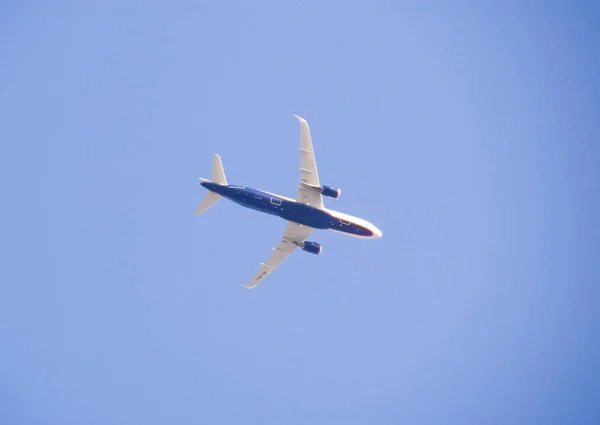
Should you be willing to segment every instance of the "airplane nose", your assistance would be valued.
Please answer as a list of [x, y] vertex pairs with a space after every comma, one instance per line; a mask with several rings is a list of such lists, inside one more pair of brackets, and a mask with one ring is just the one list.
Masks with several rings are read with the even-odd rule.
[[373, 238], [380, 238], [382, 237], [382, 233], [378, 228], [374, 227], [373, 230]]

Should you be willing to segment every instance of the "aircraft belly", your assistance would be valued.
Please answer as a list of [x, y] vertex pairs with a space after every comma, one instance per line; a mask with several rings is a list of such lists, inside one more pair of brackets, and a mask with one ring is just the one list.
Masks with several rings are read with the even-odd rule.
[[328, 229], [333, 227], [336, 220], [327, 212], [311, 206], [300, 203], [287, 200], [281, 197], [250, 189], [223, 192], [223, 196], [238, 204], [248, 208], [272, 215], [278, 216], [288, 221], [290, 221], [317, 229]]
[[258, 197], [251, 193], [247, 193], [241, 197], [229, 198], [233, 201], [243, 206], [254, 210], [272, 215], [280, 216], [280, 209], [276, 205], [272, 204], [268, 198]]
[[280, 217], [286, 220], [314, 228], [319, 229], [327, 229], [330, 225], [331, 216], [327, 213], [319, 209], [302, 204], [293, 202], [284, 202]]

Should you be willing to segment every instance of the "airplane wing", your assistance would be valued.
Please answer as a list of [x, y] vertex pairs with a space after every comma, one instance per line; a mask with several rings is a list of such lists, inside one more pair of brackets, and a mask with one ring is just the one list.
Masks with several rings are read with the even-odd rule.
[[260, 269], [248, 285], [244, 286], [249, 289], [256, 287], [260, 283], [271, 273], [298, 247], [296, 244], [304, 241], [314, 230], [313, 228], [301, 225], [293, 222], [289, 222], [285, 230], [280, 242], [276, 248], [273, 248], [273, 252], [269, 258], [263, 263], [261, 263]]
[[323, 202], [321, 193], [310, 186], [319, 187], [320, 185], [317, 167], [309, 127], [307, 121], [297, 115], [293, 115], [300, 120], [301, 132], [301, 144], [300, 148], [301, 154], [301, 164], [300, 168], [301, 174], [301, 179], [296, 199], [297, 202], [305, 203], [317, 208], [323, 208]]

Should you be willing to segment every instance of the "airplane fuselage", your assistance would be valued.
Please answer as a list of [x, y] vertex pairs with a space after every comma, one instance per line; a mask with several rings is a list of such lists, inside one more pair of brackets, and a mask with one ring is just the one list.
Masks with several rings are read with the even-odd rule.
[[381, 231], [372, 224], [362, 219], [335, 211], [323, 208], [323, 209], [304, 204], [283, 196], [243, 186], [233, 185], [223, 185], [203, 180], [200, 184], [207, 189], [245, 207], [282, 218], [282, 219], [317, 229], [332, 230], [356, 237], [365, 238], [381, 238]]

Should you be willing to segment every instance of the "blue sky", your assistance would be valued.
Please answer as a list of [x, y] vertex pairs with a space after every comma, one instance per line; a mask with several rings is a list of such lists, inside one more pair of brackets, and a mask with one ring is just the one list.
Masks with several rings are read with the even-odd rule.
[[[600, 98], [598, 7], [590, 2], [507, 2], [493, 7], [471, 2], [157, 2], [112, 0], [103, 2], [5, 2], [0, 5], [0, 179], [3, 196], [0, 283], [0, 424], [162, 424], [166, 423], [389, 424], [591, 424], [600, 421], [600, 327], [599, 126]], [[325, 205], [370, 220], [384, 232], [382, 240], [364, 241], [320, 231], [312, 238], [325, 246], [320, 257], [296, 252], [254, 292], [242, 289], [277, 242], [286, 222], [222, 201], [200, 218], [192, 214], [205, 193], [195, 177], [210, 175], [212, 153], [221, 153], [229, 182], [293, 196], [299, 176], [299, 126], [292, 113], [306, 117], [311, 127], [322, 182], [343, 189], [341, 198]]]

